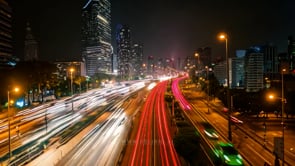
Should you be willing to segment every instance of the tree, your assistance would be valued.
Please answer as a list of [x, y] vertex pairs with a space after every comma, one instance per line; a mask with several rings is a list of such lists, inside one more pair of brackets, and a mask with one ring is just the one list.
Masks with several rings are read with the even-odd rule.
[[[27, 62], [19, 62], [16, 66], [12, 71], [8, 78], [10, 83], [8, 84], [15, 84], [15, 83], [19, 84], [26, 93], [28, 97], [28, 101], [39, 101], [39, 98], [36, 99], [36, 97], [41, 97], [41, 101], [43, 101], [43, 92], [47, 89], [52, 89], [52, 85], [51, 83], [53, 73], [56, 71], [55, 65], [48, 62], [36, 61], [31, 61]], [[29, 99], [29, 94], [32, 94], [32, 99]]]
[[212, 74], [211, 76], [210, 74], [209, 81], [209, 92], [210, 94], [208, 95], [213, 96], [217, 96], [222, 88], [219, 83], [218, 79]]
[[84, 76], [77, 76], [76, 78], [75, 76], [74, 83], [78, 85], [79, 85], [79, 92], [81, 93], [82, 88], [81, 84], [86, 82], [86, 77]]
[[196, 156], [198, 156], [200, 148], [199, 146], [200, 140], [198, 132], [191, 126], [189, 124], [187, 125], [181, 125], [183, 126], [179, 128], [179, 131], [173, 140], [176, 151], [187, 160], [191, 163], [193, 163]]

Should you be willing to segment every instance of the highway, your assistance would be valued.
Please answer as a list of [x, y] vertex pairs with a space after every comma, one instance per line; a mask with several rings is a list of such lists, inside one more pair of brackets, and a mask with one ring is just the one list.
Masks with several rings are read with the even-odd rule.
[[171, 131], [169, 127], [167, 116], [168, 111], [166, 104], [164, 100], [164, 96], [166, 89], [167, 85], [167, 81], [164, 81], [157, 84], [152, 90], [148, 96], [142, 110], [141, 115], [139, 122], [139, 127], [138, 127], [136, 136], [134, 141], [134, 145], [131, 152], [128, 165], [140, 165], [144, 166], [157, 165], [172, 165], [176, 166], [181, 164], [177, 154], [172, 141]]
[[[115, 102], [121, 100], [135, 91], [136, 91], [144, 86], [144, 82], [132, 82], [127, 85], [123, 84], [119, 84], [110, 88], [91, 90], [85, 93], [43, 104], [33, 108], [30, 108], [20, 111], [13, 115], [10, 121], [11, 143], [11, 153], [12, 155], [9, 161], [8, 144], [8, 119], [3, 119], [0, 124], [0, 152], [2, 157], [0, 157], [2, 163], [18, 164], [29, 162], [30, 158], [34, 158], [43, 153], [48, 147], [57, 142], [64, 144], [69, 140], [84, 127], [80, 125], [81, 121], [85, 121], [82, 123], [89, 123], [95, 117], [97, 118], [103, 114], [102, 108]], [[69, 129], [72, 131], [67, 133], [64, 132]], [[78, 127], [79, 129], [70, 129], [74, 127]]]
[[[273, 151], [273, 145], [270, 143], [268, 143], [264, 146], [265, 143], [261, 137], [254, 133], [252, 129], [250, 129], [247, 123], [251, 124], [251, 120], [250, 122], [238, 123], [232, 123], [232, 142], [238, 150], [243, 157], [246, 165], [255, 165], [274, 164], [275, 158]], [[194, 90], [188, 89], [186, 90], [182, 90], [182, 93], [189, 103], [192, 108], [191, 110], [185, 110], [184, 112], [188, 118], [197, 128], [199, 125], [200, 121], [204, 120], [212, 124], [219, 134], [221, 139], [230, 142], [227, 138], [228, 136], [228, 121], [227, 114], [223, 112], [224, 106], [220, 103], [214, 101], [210, 101], [209, 106], [210, 113], [208, 113], [207, 97], [205, 93], [199, 90]], [[292, 155], [285, 152], [285, 165], [295, 165], [295, 159]], [[184, 105], [188, 103], [184, 103]]]
[[[163, 81], [156, 84], [149, 84], [141, 82], [122, 84], [115, 87], [90, 91], [86, 93], [44, 104], [33, 108], [20, 111], [11, 118], [11, 136], [12, 158], [8, 164], [8, 153], [8, 124], [7, 119], [1, 119], [0, 124], [0, 151], [2, 164], [9, 165], [65, 165], [114, 165], [118, 164], [125, 165], [182, 165], [174, 147], [171, 126], [171, 116], [164, 98], [168, 81]], [[211, 156], [215, 144], [220, 141], [233, 143], [235, 147], [243, 158], [245, 165], [256, 165], [273, 164], [275, 159], [272, 152], [273, 146], [270, 141], [266, 141], [259, 137], [260, 133], [254, 133], [247, 123], [253, 124], [242, 119], [244, 123], [232, 123], [232, 133], [233, 141], [228, 140], [228, 124], [227, 114], [223, 112], [224, 106], [217, 100], [211, 100], [208, 106], [206, 94], [198, 89], [186, 89], [181, 81], [185, 78], [179, 78], [173, 80], [171, 88], [176, 99], [181, 103], [180, 105], [186, 118], [200, 134], [202, 147], [212, 165], [217, 161]], [[204, 129], [203, 122], [208, 122], [216, 131], [219, 138], [215, 139], [210, 138]], [[295, 165], [293, 153], [285, 150], [285, 165]], [[286, 139], [286, 147], [291, 147], [292, 141]], [[136, 133], [133, 140], [129, 139], [131, 131]], [[78, 126], [82, 122], [87, 122], [87, 127]], [[135, 127], [135, 118], [139, 118], [137, 127]], [[88, 122], [85, 118], [96, 118]], [[278, 132], [272, 132], [268, 133], [281, 134]], [[126, 150], [127, 146], [131, 150]]]
[[120, 109], [122, 103], [117, 105], [113, 110], [108, 110], [111, 112], [108, 118], [101, 123], [97, 124], [82, 140], [80, 143], [57, 163], [57, 166], [83, 165], [85, 166], [90, 165], [88, 166], [97, 165], [115, 165], [122, 150], [125, 142], [121, 140], [126, 140], [126, 139], [130, 125], [131, 124], [129, 118], [125, 114], [123, 109]]

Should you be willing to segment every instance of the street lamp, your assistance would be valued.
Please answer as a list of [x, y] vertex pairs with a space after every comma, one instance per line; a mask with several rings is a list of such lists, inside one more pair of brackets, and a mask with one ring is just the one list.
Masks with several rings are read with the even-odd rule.
[[[8, 101], [7, 99], [8, 102], [7, 109], [8, 125], [8, 138], [9, 144], [8, 142], [9, 146], [8, 144], [9, 148], [9, 161], [11, 157], [12, 156], [11, 145], [11, 131], [10, 127], [11, 129], [11, 125], [10, 122], [11, 124], [10, 116], [9, 111], [10, 113], [10, 103], [11, 105], [10, 96], [10, 89], [8, 89], [7, 93], [7, 97]], [[13, 90], [14, 92], [18, 92], [19, 90], [18, 88], [14, 88]]]
[[210, 84], [209, 79], [209, 67], [207, 66], [205, 66], [206, 70], [207, 80], [207, 100], [208, 114], [210, 113], [209, 106], [209, 99], [210, 101], [209, 96], [210, 98], [209, 93], [209, 88]]
[[281, 81], [282, 79], [281, 83], [282, 81], [281, 88], [281, 97], [282, 113], [281, 119], [282, 121], [282, 143], [283, 147], [282, 145], [283, 149], [282, 147], [283, 150], [282, 155], [282, 165], [284, 166], [284, 120], [285, 106], [284, 108], [286, 101], [286, 100], [284, 96], [284, 74], [286, 71], [286, 70], [284, 67], [281, 71]]
[[89, 83], [90, 77], [88, 76], [86, 76], [86, 91], [88, 91], [89, 87]]
[[71, 86], [71, 97], [73, 94], [73, 76], [74, 68], [70, 68], [70, 72]]
[[200, 58], [199, 60], [200, 55], [197, 53], [195, 53], [195, 57], [197, 58], [197, 69], [201, 68], [200, 67]]
[[282, 155], [281, 153], [282, 161], [282, 165], [284, 165], [284, 137], [284, 133], [285, 131], [284, 126], [285, 128], [284, 121], [285, 105], [286, 102], [287, 104], [287, 101], [285, 97], [284, 96], [284, 75], [287, 71], [284, 67], [281, 71], [281, 97], [276, 97], [272, 94], [271, 94], [268, 96], [270, 100], [276, 99], [280, 99], [281, 101], [281, 117], [282, 133]]
[[[73, 96], [73, 76], [74, 68], [70, 68], [70, 72], [71, 86], [71, 96]], [[71, 99], [72, 103], [72, 111], [74, 111], [74, 109], [73, 106], [74, 108], [73, 103], [73, 99]]]
[[228, 138], [231, 142], [232, 141], [232, 137], [231, 124], [231, 103], [230, 92], [229, 87], [230, 89], [229, 80], [229, 65], [228, 44], [228, 35], [224, 33], [223, 33], [219, 35], [219, 39], [224, 40], [225, 40], [225, 46], [226, 62], [226, 69], [227, 83], [226, 81], [227, 89], [227, 98], [228, 114]]

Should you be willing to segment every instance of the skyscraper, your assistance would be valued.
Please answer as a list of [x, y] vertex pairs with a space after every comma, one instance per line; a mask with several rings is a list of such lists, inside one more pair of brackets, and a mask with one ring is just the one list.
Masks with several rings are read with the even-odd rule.
[[130, 79], [131, 75], [133, 75], [134, 67], [131, 62], [132, 57], [131, 54], [131, 38], [130, 29], [128, 26], [119, 24], [116, 29], [116, 37], [117, 47], [118, 65], [119, 75], [120, 75], [122, 79]]
[[245, 70], [244, 66], [245, 60], [244, 56], [240, 56], [242, 57], [234, 57], [229, 59], [231, 63], [231, 67], [230, 71], [232, 71], [230, 77], [231, 78], [232, 78], [230, 86], [233, 88], [244, 88], [244, 82]]
[[39, 54], [38, 44], [36, 40], [35, 40], [29, 23], [27, 23], [26, 31], [25, 42], [25, 47], [24, 54], [25, 52], [24, 60], [27, 61], [34, 61], [38, 60], [38, 52]]
[[12, 11], [8, 3], [4, 0], [0, 0], [0, 66], [3, 67], [7, 67], [15, 65], [12, 53], [13, 48], [12, 43]]
[[143, 45], [141, 44], [135, 43], [134, 45], [133, 43], [132, 52], [132, 59], [131, 63], [133, 64], [134, 68], [135, 76], [139, 77], [139, 76], [143, 75], [143, 67], [142, 69], [143, 61]]
[[246, 54], [245, 61], [245, 87], [247, 92], [256, 92], [262, 89], [263, 89], [263, 74], [264, 56], [263, 51], [261, 48], [261, 47], [256, 46], [249, 48]]
[[290, 62], [289, 66], [291, 71], [294, 71], [295, 69], [295, 41], [292, 36], [289, 36], [288, 39], [288, 52], [289, 64]]
[[111, 44], [111, 15], [110, 17], [111, 7], [110, 0], [88, 0], [86, 4], [82, 7], [82, 55], [85, 60], [86, 64], [86, 75], [92, 76], [97, 73], [108, 73], [112, 72], [112, 56], [113, 50]]
[[278, 70], [279, 64], [277, 53], [277, 48], [274, 46], [268, 44], [264, 46], [263, 45], [264, 61], [264, 76], [268, 79], [269, 79], [273, 80], [278, 73], [279, 75], [279, 68]]
[[199, 55], [199, 59], [202, 63], [204, 66], [211, 66], [211, 55], [212, 57], [211, 52], [211, 47], [205, 47], [201, 48], [198, 48], [197, 52]]

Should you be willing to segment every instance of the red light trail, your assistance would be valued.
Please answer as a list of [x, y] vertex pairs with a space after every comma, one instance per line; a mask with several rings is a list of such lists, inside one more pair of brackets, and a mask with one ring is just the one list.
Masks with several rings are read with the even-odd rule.
[[171, 165], [176, 166], [181, 164], [173, 144], [170, 128], [168, 123], [167, 114], [168, 112], [164, 96], [167, 86], [167, 80], [158, 84], [150, 93], [142, 110], [139, 126], [136, 136], [135, 141], [130, 158], [129, 165], [135, 166], [136, 165], [144, 165], [148, 166], [153, 165]]

